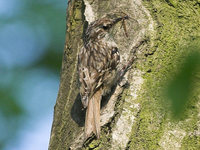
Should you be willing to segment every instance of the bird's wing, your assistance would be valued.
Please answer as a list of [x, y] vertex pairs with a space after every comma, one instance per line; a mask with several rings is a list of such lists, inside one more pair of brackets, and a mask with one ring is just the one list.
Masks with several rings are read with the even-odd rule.
[[78, 61], [79, 60], [78, 64], [79, 78], [80, 84], [81, 82], [80, 93], [82, 98], [82, 102], [85, 108], [88, 104], [88, 98], [92, 96], [104, 83], [109, 77], [108, 76], [109, 72], [110, 72], [115, 69], [116, 69], [116, 67], [119, 62], [119, 53], [117, 47], [109, 47], [108, 45], [100, 43], [92, 43], [90, 47], [89, 45], [86, 50], [85, 46], [81, 50], [80, 49]]

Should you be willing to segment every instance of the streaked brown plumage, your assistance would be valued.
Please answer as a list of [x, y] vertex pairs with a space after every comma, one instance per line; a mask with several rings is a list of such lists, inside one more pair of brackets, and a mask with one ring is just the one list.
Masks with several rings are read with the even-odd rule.
[[100, 133], [100, 105], [102, 96], [111, 86], [116, 77], [117, 66], [119, 65], [120, 57], [117, 46], [113, 39], [109, 34], [109, 30], [113, 25], [122, 20], [128, 19], [128, 16], [121, 13], [122, 14], [109, 14], [105, 16], [100, 19], [93, 22], [89, 25], [87, 29], [83, 39], [84, 45], [81, 49], [78, 56], [78, 64], [79, 80], [81, 84], [80, 89], [81, 100], [84, 107], [88, 109], [86, 110], [85, 129], [85, 138], [87, 139], [93, 132], [99, 139]]

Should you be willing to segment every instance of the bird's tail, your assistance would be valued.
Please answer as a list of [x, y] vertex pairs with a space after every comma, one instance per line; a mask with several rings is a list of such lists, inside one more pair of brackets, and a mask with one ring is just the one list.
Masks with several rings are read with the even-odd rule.
[[102, 90], [101, 89], [97, 91], [91, 98], [90, 100], [89, 98], [88, 106], [86, 111], [85, 126], [85, 137], [86, 139], [91, 136], [92, 132], [97, 136], [98, 139], [100, 136], [100, 106], [102, 94]]

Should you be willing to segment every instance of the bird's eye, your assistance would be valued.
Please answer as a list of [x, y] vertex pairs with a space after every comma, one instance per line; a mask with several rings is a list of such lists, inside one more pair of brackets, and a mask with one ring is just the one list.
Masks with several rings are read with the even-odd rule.
[[103, 29], [106, 30], [110, 27], [107, 26], [103, 26]]

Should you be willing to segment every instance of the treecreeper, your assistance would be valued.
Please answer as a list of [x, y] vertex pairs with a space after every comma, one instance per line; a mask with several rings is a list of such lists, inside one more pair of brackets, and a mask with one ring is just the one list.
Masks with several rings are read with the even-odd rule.
[[112, 86], [124, 75], [126, 71], [132, 64], [133, 60], [131, 60], [123, 67], [119, 68], [120, 60], [120, 54], [117, 45], [109, 32], [112, 27], [119, 22], [122, 22], [125, 27], [124, 20], [129, 19], [129, 16], [123, 13], [110, 13], [95, 21], [89, 24], [87, 29], [83, 37], [83, 46], [80, 50], [78, 56], [78, 70], [80, 86], [80, 91], [81, 99], [83, 106], [86, 110], [85, 125], [85, 139], [89, 138], [93, 133], [94, 133], [98, 139], [100, 136], [100, 108], [102, 96], [109, 91]]

